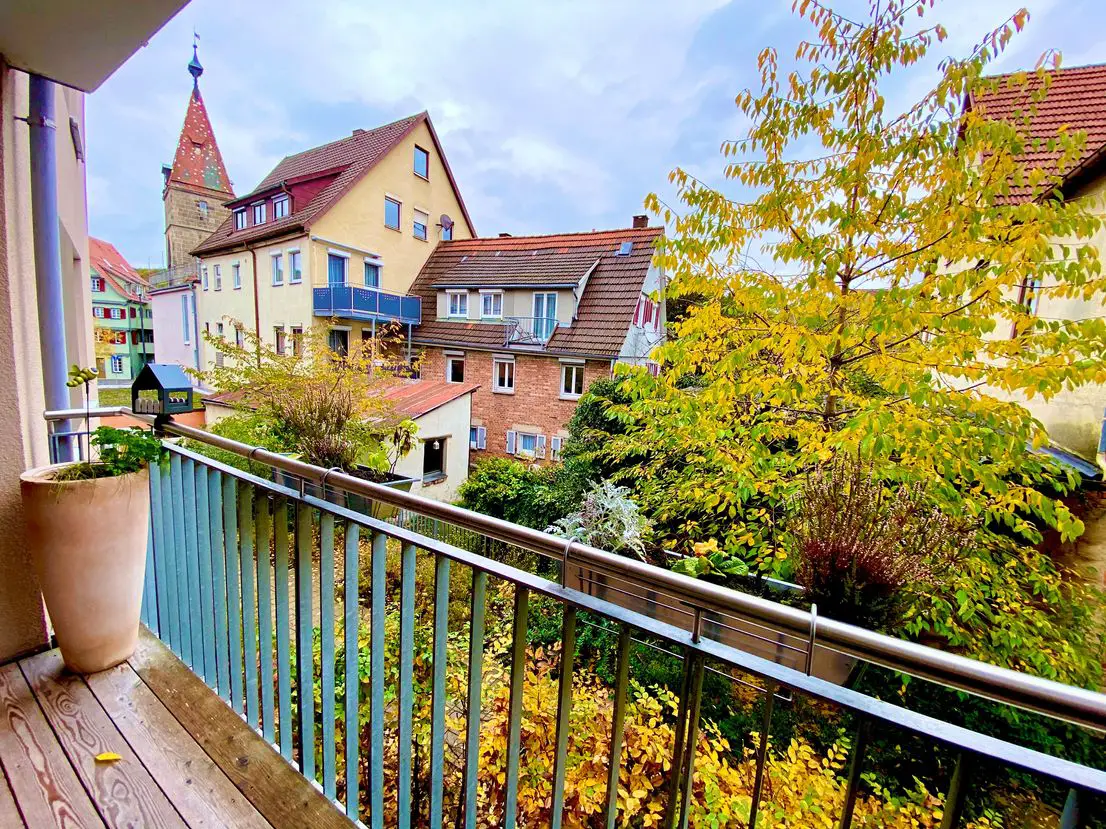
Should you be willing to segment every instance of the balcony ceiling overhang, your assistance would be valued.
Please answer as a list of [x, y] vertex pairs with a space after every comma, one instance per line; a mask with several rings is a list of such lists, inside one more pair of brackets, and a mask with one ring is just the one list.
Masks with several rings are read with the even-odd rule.
[[11, 66], [86, 92], [94, 91], [187, 4], [188, 0], [94, 0], [4, 0], [0, 5], [0, 53]]

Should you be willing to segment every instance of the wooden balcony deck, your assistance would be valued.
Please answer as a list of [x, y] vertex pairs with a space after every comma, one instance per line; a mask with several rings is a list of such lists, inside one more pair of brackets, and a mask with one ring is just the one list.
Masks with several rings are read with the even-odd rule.
[[[0, 827], [231, 827], [247, 829], [354, 826], [342, 814], [151, 634], [143, 630], [137, 651], [126, 664], [86, 678], [65, 672], [59, 651], [48, 651], [0, 667]], [[110, 751], [122, 758], [112, 762], [96, 761], [97, 756]]]

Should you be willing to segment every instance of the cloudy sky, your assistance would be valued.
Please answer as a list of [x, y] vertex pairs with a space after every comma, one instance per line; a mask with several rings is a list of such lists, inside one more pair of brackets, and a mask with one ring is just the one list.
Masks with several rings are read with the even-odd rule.
[[[281, 157], [427, 108], [431, 114], [479, 234], [540, 233], [626, 226], [649, 191], [666, 192], [666, 174], [677, 164], [718, 182], [720, 141], [740, 136], [743, 125], [732, 101], [738, 91], [757, 84], [756, 55], [767, 44], [789, 56], [810, 28], [791, 14], [789, 0], [558, 0], [546, 3], [487, 0], [387, 4], [360, 0], [194, 0], [87, 101], [89, 216], [91, 234], [114, 242], [135, 267], [160, 266], [164, 258], [160, 166], [172, 159], [192, 83], [186, 71], [194, 30], [199, 32], [203, 95], [236, 193], [249, 192]], [[1106, 61], [1106, 4], [1093, 0], [944, 0], [930, 18], [945, 23], [951, 34], [939, 54], [959, 54], [1026, 2], [1033, 18], [994, 70], [1032, 67], [1045, 49], [1060, 49], [1066, 66]], [[911, 84], [926, 89], [924, 66]], [[834, 3], [842, 12], [856, 7], [856, 0]]]

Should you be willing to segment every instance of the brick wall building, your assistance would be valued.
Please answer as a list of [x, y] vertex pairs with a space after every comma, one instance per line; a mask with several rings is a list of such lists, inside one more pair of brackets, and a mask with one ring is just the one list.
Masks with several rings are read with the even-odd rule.
[[634, 227], [620, 230], [532, 237], [504, 237], [441, 242], [431, 255], [410, 291], [422, 298], [423, 322], [414, 329], [413, 342], [420, 347], [422, 378], [480, 384], [472, 398], [471, 460], [499, 454], [546, 462], [555, 460], [580, 395], [597, 379], [610, 377], [616, 362], [650, 366], [650, 353], [664, 338], [663, 272], [652, 265], [654, 246], [664, 230], [648, 227], [644, 217], [635, 217]]

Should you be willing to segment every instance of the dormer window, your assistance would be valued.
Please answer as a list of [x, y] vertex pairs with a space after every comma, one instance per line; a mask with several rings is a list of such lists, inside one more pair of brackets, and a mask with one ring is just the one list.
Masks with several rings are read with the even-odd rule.
[[235, 230], [242, 230], [246, 228], [247, 224], [247, 217], [245, 208], [234, 210], [234, 226]]
[[276, 198], [273, 203], [275, 220], [283, 219], [289, 215], [290, 201], [288, 195]]
[[468, 291], [451, 291], [447, 293], [448, 303], [448, 317], [468, 317]]
[[485, 318], [502, 318], [503, 314], [503, 291], [481, 291], [481, 316]]
[[264, 224], [267, 217], [266, 204], [263, 202], [253, 206], [253, 222], [255, 225]]

